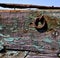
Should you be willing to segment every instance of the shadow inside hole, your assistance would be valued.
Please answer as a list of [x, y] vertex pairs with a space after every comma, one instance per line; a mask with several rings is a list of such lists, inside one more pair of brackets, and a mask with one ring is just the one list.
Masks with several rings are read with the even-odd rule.
[[[35, 27], [38, 32], [43, 33], [43, 32], [46, 32], [48, 30], [48, 26], [47, 23], [43, 15], [41, 18], [37, 18], [35, 22], [35, 26], [38, 26], [40, 21], [42, 25], [44, 24], [44, 26], [42, 28], [37, 28], [37, 27]], [[45, 24], [44, 23], [45, 23]]]

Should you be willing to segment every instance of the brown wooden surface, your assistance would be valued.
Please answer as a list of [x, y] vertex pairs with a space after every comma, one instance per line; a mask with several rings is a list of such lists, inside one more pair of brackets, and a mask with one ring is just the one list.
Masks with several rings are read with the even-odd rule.
[[32, 8], [45, 9], [60, 9], [60, 7], [49, 6], [45, 6], [35, 5], [23, 4], [10, 4], [4, 3], [0, 3], [1, 8], [2, 7], [9, 8]]

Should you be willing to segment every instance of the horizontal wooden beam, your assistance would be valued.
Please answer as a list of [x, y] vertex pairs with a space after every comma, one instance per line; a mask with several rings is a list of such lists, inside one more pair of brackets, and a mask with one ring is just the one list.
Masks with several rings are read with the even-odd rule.
[[48, 6], [44, 6], [36, 5], [24, 4], [10, 4], [4, 3], [0, 3], [0, 7], [9, 8], [22, 8], [20, 9], [25, 8], [31, 8], [44, 9], [60, 9], [60, 7]]

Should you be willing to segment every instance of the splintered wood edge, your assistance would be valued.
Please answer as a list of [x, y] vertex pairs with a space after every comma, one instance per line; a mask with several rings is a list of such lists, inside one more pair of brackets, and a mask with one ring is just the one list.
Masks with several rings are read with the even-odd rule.
[[36, 11], [44, 11], [51, 12], [55, 12], [59, 11], [60, 13], [60, 9], [38, 9], [34, 10], [24, 9], [18, 9], [14, 10], [14, 9], [9, 10], [11, 9], [6, 10], [8, 9], [1, 10], [0, 8], [0, 12], [25, 12]]
[[29, 12], [29, 10], [0, 10], [0, 12]]

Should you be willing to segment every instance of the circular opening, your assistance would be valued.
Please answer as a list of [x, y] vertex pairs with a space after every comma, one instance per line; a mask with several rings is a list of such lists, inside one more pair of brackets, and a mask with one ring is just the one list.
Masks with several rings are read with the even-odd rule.
[[35, 27], [37, 31], [41, 33], [46, 32], [48, 28], [47, 23], [43, 15], [40, 19], [40, 17], [36, 18], [35, 23]]

